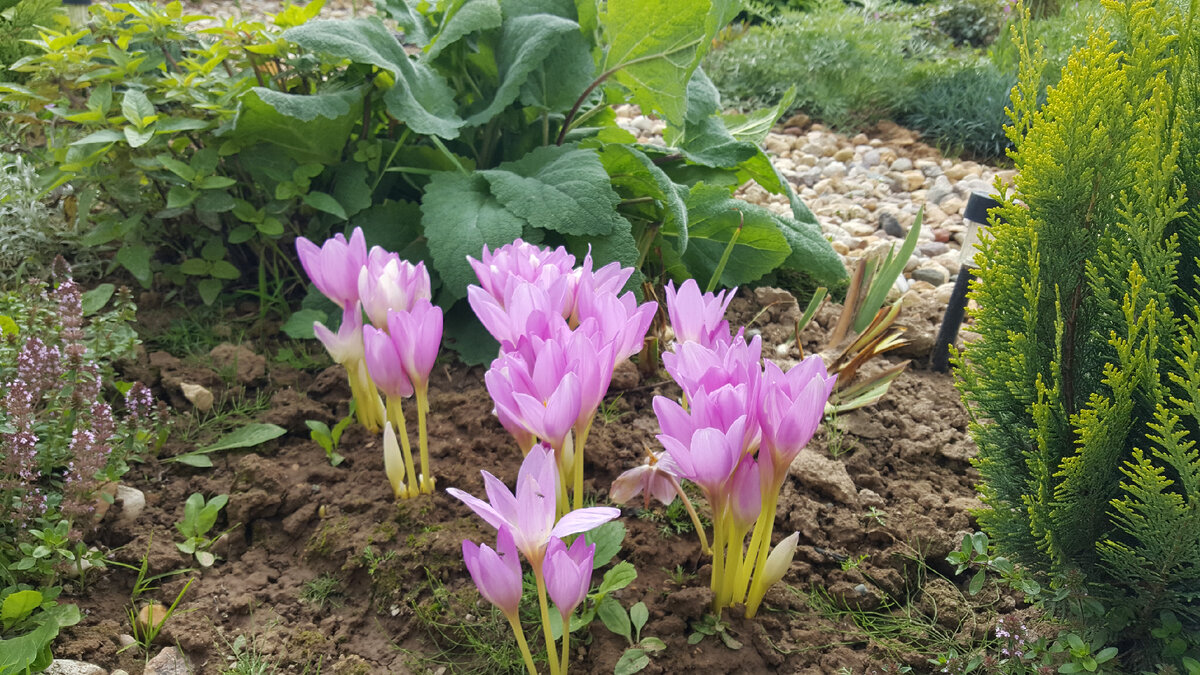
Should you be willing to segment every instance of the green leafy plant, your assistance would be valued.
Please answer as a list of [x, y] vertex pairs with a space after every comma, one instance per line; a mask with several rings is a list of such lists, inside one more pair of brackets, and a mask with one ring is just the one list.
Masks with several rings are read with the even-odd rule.
[[351, 401], [349, 414], [341, 420], [331, 429], [325, 423], [318, 420], [308, 420], [304, 423], [309, 428], [311, 439], [319, 445], [325, 452], [332, 466], [336, 467], [346, 459], [337, 452], [341, 437], [344, 431], [355, 419], [355, 403]]
[[203, 567], [210, 567], [217, 557], [208, 550], [222, 534], [210, 538], [206, 536], [214, 526], [221, 510], [228, 501], [228, 495], [218, 495], [206, 501], [202, 493], [194, 493], [186, 500], [183, 518], [175, 527], [185, 537], [185, 541], [176, 543], [177, 548], [185, 554], [194, 555], [198, 563]]
[[313, 605], [319, 609], [328, 604], [334, 607], [341, 607], [343, 594], [341, 580], [332, 575], [324, 574], [304, 583], [300, 593], [300, 600]]
[[53, 660], [51, 646], [60, 629], [78, 623], [81, 617], [76, 605], [58, 605], [54, 599], [60, 593], [58, 588], [41, 591], [11, 586], [0, 590], [0, 673], [5, 675], [41, 671], [48, 667]]
[[700, 620], [691, 624], [692, 631], [687, 640], [688, 644], [693, 645], [700, 643], [705, 637], [716, 636], [730, 650], [740, 650], [744, 645], [729, 633], [729, 624], [721, 620], [718, 616], [707, 614]]
[[959, 361], [960, 388], [972, 413], [985, 508], [978, 519], [997, 552], [1047, 581], [1067, 578], [1107, 611], [1087, 617], [1083, 637], [1121, 634], [1122, 667], [1181, 666], [1181, 656], [1163, 658], [1163, 644], [1150, 632], [1164, 610], [1176, 614], [1185, 643], [1196, 646], [1200, 632], [1197, 589], [1200, 568], [1200, 463], [1196, 451], [1200, 325], [1195, 261], [1200, 255], [1200, 220], [1182, 207], [1200, 196], [1200, 145], [1195, 139], [1200, 90], [1191, 7], [1144, 1], [1105, 7], [1126, 38], [1119, 44], [1101, 27], [1074, 54], [1042, 106], [1037, 101], [1044, 64], [1025, 31], [1018, 43], [1023, 57], [1009, 131], [1018, 175], [1014, 191], [1001, 190], [1001, 205], [980, 255], [980, 282], [973, 287], [975, 329], [982, 338], [968, 346]]
[[191, 578], [183, 586], [172, 602], [170, 606], [164, 607], [157, 603], [146, 604], [140, 609], [133, 603], [126, 608], [126, 613], [131, 626], [133, 642], [120, 649], [118, 653], [134, 647], [139, 647], [144, 657], [148, 662], [152, 653], [152, 646], [166, 624], [176, 612], [183, 598], [196, 578]]

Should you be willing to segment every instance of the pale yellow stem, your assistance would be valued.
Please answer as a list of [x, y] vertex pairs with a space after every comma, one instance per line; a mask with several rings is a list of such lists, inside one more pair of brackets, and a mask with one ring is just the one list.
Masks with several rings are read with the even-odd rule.
[[537, 675], [537, 671], [527, 642], [519, 622], [518, 615], [514, 613], [513, 615], [507, 617], [518, 643], [523, 659], [528, 671], [529, 675]]
[[561, 658], [560, 675], [566, 675], [568, 671], [569, 651], [570, 621], [570, 615], [563, 620], [563, 632]]
[[388, 418], [396, 429], [401, 445], [407, 474], [409, 478], [405, 498], [411, 498], [417, 496], [420, 492], [419, 476], [416, 472], [412, 455], [411, 444], [407, 432], [406, 421], [404, 416], [401, 397], [389, 396], [387, 400], [387, 414]]
[[573, 461], [573, 509], [582, 509], [583, 490], [584, 448], [595, 418], [594, 414], [579, 433], [577, 442], [575, 443]]
[[694, 528], [698, 535], [703, 554], [708, 555], [714, 554], [708, 543], [704, 528], [696, 511], [694, 506], [678, 481], [672, 475], [668, 477], [677, 494], [680, 498], [693, 523]]
[[425, 494], [431, 493], [434, 488], [428, 443], [427, 422], [427, 417], [429, 409], [428, 396], [428, 386], [426, 382], [416, 388], [416, 395], [418, 414], [419, 448], [421, 463], [423, 472], [420, 478], [420, 491]]
[[549, 611], [544, 577], [540, 562], [532, 565], [535, 576], [544, 637], [546, 644], [548, 659], [551, 675], [559, 675], [559, 663], [555, 642], [552, 635], [549, 618]]

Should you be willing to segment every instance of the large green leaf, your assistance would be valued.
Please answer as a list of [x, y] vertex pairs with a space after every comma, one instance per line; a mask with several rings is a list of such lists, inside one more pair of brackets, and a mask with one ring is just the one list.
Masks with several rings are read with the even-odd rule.
[[561, 34], [553, 48], [537, 69], [529, 74], [521, 89], [520, 100], [524, 105], [554, 112], [567, 112], [596, 76], [595, 65], [588, 42], [580, 31], [576, 30]]
[[619, 191], [625, 190], [627, 198], [652, 197], [662, 214], [661, 219], [663, 224], [674, 228], [678, 235], [678, 246], [681, 253], [687, 249], [688, 221], [687, 207], [669, 176], [644, 153], [628, 145], [612, 144], [603, 147], [600, 151], [600, 157], [614, 187]]
[[687, 111], [684, 124], [678, 129], [667, 128], [663, 139], [669, 144], [677, 147], [689, 161], [716, 168], [732, 168], [754, 157], [760, 150], [757, 143], [740, 141], [731, 134], [720, 117], [714, 115], [720, 108], [720, 97], [717, 89], [701, 68], [697, 68], [693, 73], [687, 88]]
[[50, 648], [61, 628], [79, 623], [80, 615], [76, 605], [61, 605], [46, 611], [40, 619], [40, 624], [33, 631], [11, 639], [0, 640], [0, 675], [16, 675], [31, 672], [40, 672], [49, 666], [52, 659]]
[[619, 262], [622, 266], [635, 268], [635, 272], [621, 291], [635, 290], [640, 297], [643, 278], [640, 272], [636, 270], [639, 256], [637, 243], [632, 234], [630, 223], [621, 218], [621, 224], [605, 237], [587, 237], [565, 236], [569, 248], [581, 261], [585, 253], [590, 252], [596, 269], [612, 262]]
[[246, 143], [265, 142], [278, 146], [299, 163], [335, 164], [339, 160], [350, 132], [361, 116], [362, 90], [358, 89], [323, 93], [309, 96], [288, 94], [257, 86], [242, 96], [232, 136]]
[[532, 72], [540, 66], [563, 37], [570, 34], [578, 34], [579, 26], [574, 21], [547, 14], [539, 14], [506, 19], [502, 28], [496, 55], [500, 83], [491, 101], [486, 108], [471, 115], [467, 120], [467, 125], [476, 126], [484, 124], [518, 98], [524, 85]]
[[535, 226], [565, 234], [599, 236], [608, 234], [625, 222], [614, 210], [621, 199], [612, 188], [607, 174], [595, 151], [566, 146], [539, 147], [518, 160], [501, 164], [497, 169], [480, 172], [486, 179], [495, 198], [510, 211]]
[[460, 298], [466, 296], [466, 286], [475, 281], [474, 273], [465, 256], [479, 257], [485, 244], [493, 248], [509, 243], [521, 235], [524, 221], [494, 198], [488, 189], [488, 182], [479, 174], [446, 173], [436, 174], [427, 187], [421, 206], [423, 226], [430, 252], [443, 281], [445, 294], [452, 298]]
[[503, 20], [499, 0], [455, 0], [443, 16], [440, 28], [427, 45], [426, 59], [432, 60], [444, 49], [473, 32], [492, 29], [500, 26]]
[[805, 273], [813, 277], [819, 284], [829, 287], [839, 287], [848, 276], [844, 265], [839, 255], [834, 251], [815, 220], [807, 222], [770, 213], [791, 249], [791, 253], [783, 265], [788, 268]]
[[411, 60], [395, 37], [377, 17], [359, 19], [315, 21], [285, 31], [283, 37], [308, 50], [379, 67], [388, 71], [395, 77], [395, 84], [384, 94], [384, 102], [389, 113], [409, 126], [414, 133], [452, 139], [457, 137], [463, 122], [458, 116], [453, 90], [431, 66]]
[[602, 71], [616, 70], [612, 78], [628, 89], [633, 102], [639, 104], [644, 112], [658, 112], [671, 124], [682, 125], [687, 108], [686, 85], [716, 32], [730, 19], [739, 3], [734, 0], [609, 0], [598, 18], [608, 45]]
[[[704, 287], [714, 274], [729, 243], [736, 233], [737, 238], [719, 281], [720, 285], [730, 287], [755, 281], [784, 262], [791, 252], [788, 242], [771, 213], [765, 209], [731, 198], [726, 188], [700, 184], [691, 189], [686, 200], [689, 212], [689, 246], [681, 258], [688, 271]], [[678, 241], [678, 232], [664, 227], [662, 234], [669, 241]]]
[[413, 4], [424, 4], [423, 0], [416, 0], [412, 3], [407, 0], [377, 0], [374, 4], [376, 9], [393, 18], [403, 30], [406, 41], [422, 46], [426, 45], [429, 41], [429, 36], [433, 29], [428, 20]]
[[722, 120], [732, 136], [738, 140], [758, 144], [762, 143], [771, 129], [780, 118], [790, 110], [796, 95], [796, 89], [793, 84], [784, 94], [781, 100], [774, 107], [766, 108], [747, 114], [735, 113], [722, 116]]

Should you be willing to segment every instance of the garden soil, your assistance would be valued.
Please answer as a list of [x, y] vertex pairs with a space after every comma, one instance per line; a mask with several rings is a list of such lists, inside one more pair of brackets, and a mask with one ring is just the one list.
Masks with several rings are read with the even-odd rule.
[[[124, 482], [145, 492], [147, 508], [132, 519], [118, 501], [92, 537], [112, 559], [136, 567], [147, 561], [150, 575], [192, 569], [163, 579], [138, 601], [180, 602], [153, 649], [176, 645], [187, 655], [193, 673], [221, 673], [234, 652], [254, 650], [287, 673], [496, 673], [513, 664], [511, 631], [476, 591], [461, 560], [462, 539], [494, 543], [494, 531], [443, 489], [452, 486], [482, 496], [481, 468], [513, 485], [522, 455], [492, 414], [481, 367], [438, 366], [431, 384], [430, 442], [438, 489], [434, 494], [396, 503], [385, 480], [380, 439], [351, 424], [339, 444], [346, 461], [334, 468], [304, 426], [310, 418], [332, 424], [347, 414], [348, 388], [340, 368], [300, 370], [266, 357], [275, 347], [248, 343], [221, 346], [196, 358], [151, 351], [127, 368], [127, 376], [151, 383], [157, 396], [183, 412], [192, 408], [179, 389], [186, 382], [210, 388], [217, 400], [270, 400], [256, 420], [285, 426], [289, 434], [256, 449], [214, 453], [212, 469], [161, 461], [211, 440], [175, 433], [158, 460], [134, 465]], [[937, 648], [986, 635], [988, 614], [1013, 610], [1013, 600], [1000, 596], [970, 602], [943, 558], [975, 524], [970, 512], [978, 506], [967, 419], [950, 375], [928, 372], [918, 357], [881, 402], [826, 423], [794, 466], [780, 499], [775, 540], [799, 530], [801, 542], [788, 575], [768, 595], [758, 618], [746, 621], [738, 610], [724, 612], [723, 635], [697, 632], [707, 624], [709, 565], [693, 533], [675, 533], [659, 505], [643, 512], [640, 496], [622, 510], [628, 533], [618, 557], [637, 566], [637, 580], [615, 595], [625, 607], [644, 601], [651, 616], [641, 635], [665, 640], [666, 649], [653, 655], [645, 673], [778, 673], [893, 672], [899, 664], [924, 672]], [[609, 397], [607, 420], [597, 420], [587, 448], [587, 493], [603, 505], [612, 480], [657, 447], [652, 397], [680, 394], [663, 372], [647, 377], [623, 368]], [[84, 620], [60, 635], [54, 654], [139, 674], [145, 660], [138, 646], [120, 651], [131, 630], [128, 613], [136, 572], [114, 565], [91, 573], [86, 590], [64, 593], [84, 611]], [[801, 357], [791, 338], [799, 309], [786, 293], [761, 288], [757, 294], [745, 292], [731, 306], [731, 322], [764, 337], [764, 352], [788, 363]], [[201, 570], [175, 547], [184, 501], [193, 492], [229, 495], [214, 567]], [[571, 672], [610, 674], [628, 644], [597, 621], [571, 639]], [[819, 348], [838, 315], [828, 304], [801, 337], [807, 354]], [[937, 325], [939, 311], [917, 307], [906, 312], [915, 343]], [[170, 322], [170, 312], [143, 312], [144, 329]], [[326, 583], [325, 594], [314, 591], [314, 579]], [[409, 404], [409, 430], [417, 429]]]

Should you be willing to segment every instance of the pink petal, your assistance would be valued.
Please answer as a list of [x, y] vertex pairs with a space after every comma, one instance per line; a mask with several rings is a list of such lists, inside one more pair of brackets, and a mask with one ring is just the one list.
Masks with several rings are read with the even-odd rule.
[[569, 512], [561, 518], [550, 532], [551, 536], [564, 537], [569, 535], [588, 531], [620, 516], [620, 510], [612, 507], [590, 507]]

